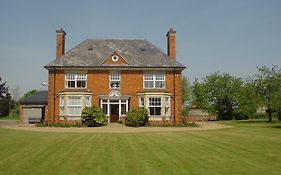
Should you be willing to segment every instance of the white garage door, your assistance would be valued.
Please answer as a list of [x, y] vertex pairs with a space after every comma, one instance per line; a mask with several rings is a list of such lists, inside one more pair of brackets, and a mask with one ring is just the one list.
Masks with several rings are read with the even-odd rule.
[[24, 123], [35, 122], [40, 122], [42, 117], [42, 108], [23, 108], [23, 121]]

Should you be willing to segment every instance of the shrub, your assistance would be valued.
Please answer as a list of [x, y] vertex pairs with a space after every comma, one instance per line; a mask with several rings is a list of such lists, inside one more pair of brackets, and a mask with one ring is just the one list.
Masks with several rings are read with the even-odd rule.
[[82, 127], [81, 123], [77, 122], [79, 123], [63, 123], [65, 122], [57, 123], [47, 123], [43, 122], [45, 123], [36, 123], [35, 126], [38, 127]]
[[143, 108], [135, 108], [133, 109], [128, 112], [127, 112], [125, 120], [125, 125], [128, 126], [134, 127], [145, 126], [148, 122], [148, 110]]
[[103, 126], [107, 124], [107, 118], [106, 116], [101, 109], [102, 108], [96, 107], [85, 107], [83, 110], [81, 115], [82, 123], [83, 126], [92, 127], [94, 127]]

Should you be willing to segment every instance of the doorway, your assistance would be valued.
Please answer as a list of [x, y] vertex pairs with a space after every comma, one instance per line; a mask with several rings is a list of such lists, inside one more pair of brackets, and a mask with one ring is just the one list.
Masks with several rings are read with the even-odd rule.
[[119, 104], [110, 104], [110, 122], [118, 122], [119, 118]]

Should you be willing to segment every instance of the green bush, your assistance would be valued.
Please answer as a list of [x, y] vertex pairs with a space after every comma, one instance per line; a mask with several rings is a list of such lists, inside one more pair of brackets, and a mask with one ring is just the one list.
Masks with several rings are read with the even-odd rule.
[[148, 122], [148, 110], [143, 108], [135, 108], [133, 109], [128, 112], [127, 112], [125, 120], [125, 125], [128, 126], [134, 127], [145, 126]]
[[45, 122], [41, 123], [36, 123], [35, 126], [38, 127], [82, 127], [81, 123], [80, 122], [76, 123], [66, 123], [62, 122], [58, 123], [48, 123]]
[[107, 124], [107, 118], [106, 116], [101, 109], [102, 108], [96, 107], [85, 107], [83, 110], [81, 115], [82, 123], [83, 126], [92, 127], [94, 127], [103, 126]]

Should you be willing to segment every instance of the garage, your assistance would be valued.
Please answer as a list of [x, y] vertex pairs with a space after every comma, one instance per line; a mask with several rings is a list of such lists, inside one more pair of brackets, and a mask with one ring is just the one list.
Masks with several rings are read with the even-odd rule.
[[37, 93], [32, 96], [26, 98], [21, 101], [20, 106], [20, 119], [25, 123], [33, 123], [42, 122], [45, 118], [46, 111], [46, 107], [48, 102], [48, 91], [38, 91]]

